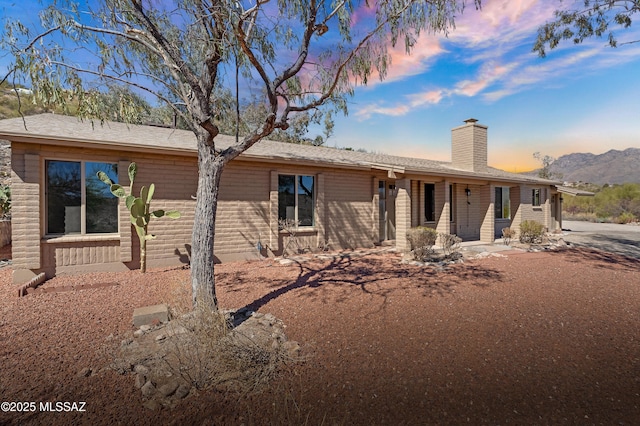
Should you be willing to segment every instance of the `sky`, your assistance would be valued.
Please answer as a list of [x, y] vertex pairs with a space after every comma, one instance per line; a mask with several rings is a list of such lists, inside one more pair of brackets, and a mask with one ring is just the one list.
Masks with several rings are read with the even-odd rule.
[[[450, 129], [464, 124], [465, 119], [474, 118], [488, 127], [488, 153], [490, 165], [512, 172], [523, 172], [540, 166], [533, 156], [534, 151], [555, 157], [574, 152], [603, 153], [611, 149], [640, 148], [640, 43], [611, 48], [604, 39], [593, 38], [578, 46], [566, 41], [542, 58], [532, 51], [538, 27], [553, 18], [553, 10], [573, 3], [554, 0], [484, 0], [479, 11], [469, 4], [448, 35], [422, 35], [411, 55], [406, 57], [403, 47], [394, 51], [388, 77], [382, 82], [375, 79], [366, 86], [358, 87], [349, 102], [348, 117], [337, 116], [334, 134], [326, 143], [330, 146], [361, 148], [376, 152], [446, 161], [450, 160]], [[40, 7], [36, 0], [0, 0], [0, 17], [28, 18], [32, 10]], [[640, 40], [640, 25], [636, 24], [628, 30], [615, 31], [619, 42]]]

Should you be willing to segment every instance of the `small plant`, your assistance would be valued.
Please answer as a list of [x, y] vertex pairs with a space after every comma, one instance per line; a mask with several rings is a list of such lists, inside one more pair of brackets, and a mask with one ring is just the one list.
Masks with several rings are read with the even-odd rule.
[[419, 226], [409, 229], [406, 234], [414, 260], [424, 261], [433, 256], [433, 247], [436, 242], [438, 235], [436, 230], [426, 227]]
[[135, 177], [137, 173], [137, 166], [134, 161], [129, 165], [128, 172], [130, 183], [128, 196], [123, 186], [111, 181], [107, 174], [102, 171], [97, 172], [97, 176], [101, 181], [110, 186], [110, 191], [114, 196], [125, 199], [126, 208], [130, 211], [130, 218], [131, 222], [135, 228], [140, 241], [140, 252], [141, 272], [146, 273], [146, 244], [148, 240], [156, 239], [156, 236], [148, 233], [148, 226], [152, 217], [159, 218], [165, 216], [174, 219], [180, 218], [181, 214], [177, 211], [166, 211], [161, 209], [153, 211], [150, 210], [150, 205], [155, 189], [153, 182], [149, 187], [142, 186], [139, 197], [133, 196], [133, 188]]
[[448, 258], [457, 257], [461, 246], [462, 239], [458, 236], [446, 233], [440, 233], [439, 236], [440, 241], [440, 245], [443, 251], [444, 255]]
[[520, 225], [520, 234], [519, 241], [522, 243], [534, 244], [542, 242], [542, 238], [544, 234], [544, 227], [541, 223], [531, 220], [524, 220]]
[[616, 223], [623, 224], [633, 223], [638, 221], [638, 219], [633, 213], [629, 212], [622, 212], [616, 219]]
[[0, 216], [3, 218], [10, 216], [11, 202], [11, 191], [9, 185], [0, 185]]
[[502, 235], [504, 244], [508, 246], [511, 244], [511, 240], [516, 237], [515, 236], [516, 232], [509, 227], [504, 227], [506, 228], [502, 228]]

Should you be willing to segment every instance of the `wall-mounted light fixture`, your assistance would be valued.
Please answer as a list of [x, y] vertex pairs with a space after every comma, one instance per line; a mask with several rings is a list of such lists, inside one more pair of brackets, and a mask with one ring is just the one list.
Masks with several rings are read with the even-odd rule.
[[466, 190], [465, 188], [465, 193], [467, 197], [467, 204], [470, 204], [469, 198], [471, 193], [471, 191], [468, 186], [468, 184]]
[[398, 187], [394, 184], [390, 184], [389, 187], [389, 192], [392, 197], [396, 197], [398, 192]]

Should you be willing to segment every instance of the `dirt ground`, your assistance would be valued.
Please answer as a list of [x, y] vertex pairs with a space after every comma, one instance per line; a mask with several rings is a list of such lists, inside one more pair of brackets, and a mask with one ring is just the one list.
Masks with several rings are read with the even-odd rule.
[[[197, 392], [183, 400], [175, 409], [151, 410], [143, 407], [143, 397], [134, 384], [134, 377], [103, 368], [123, 336], [132, 335], [131, 314], [135, 307], [174, 301], [188, 284], [188, 270], [153, 270], [143, 276], [137, 272], [58, 277], [44, 283], [44, 288], [61, 290], [18, 298], [7, 268], [0, 270], [0, 402], [36, 402], [34, 412], [0, 412], [0, 424], [368, 424], [640, 424], [640, 261], [584, 248], [539, 253], [509, 252], [442, 269], [400, 264], [396, 254], [374, 254], [357, 258], [346, 257], [286, 266], [270, 261], [219, 265], [216, 271], [219, 302], [225, 308], [246, 307], [278, 317], [285, 323], [287, 337], [302, 343], [305, 361], [285, 367], [279, 377], [257, 394], [248, 395], [210, 390]], [[43, 411], [40, 402], [86, 402], [83, 412]]]

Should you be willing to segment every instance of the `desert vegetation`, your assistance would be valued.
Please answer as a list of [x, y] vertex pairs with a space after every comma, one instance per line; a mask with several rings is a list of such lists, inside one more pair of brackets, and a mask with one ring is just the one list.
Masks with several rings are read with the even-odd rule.
[[619, 185], [605, 186], [588, 185], [581, 188], [595, 193], [594, 197], [583, 197], [563, 196], [563, 218], [567, 220], [584, 220], [602, 222], [625, 223], [639, 222], [640, 216], [640, 184], [636, 183], [627, 183]]

